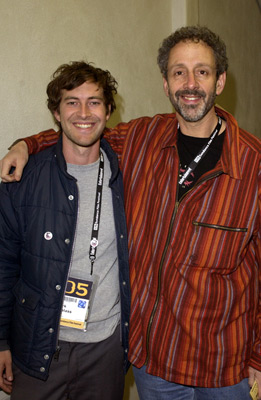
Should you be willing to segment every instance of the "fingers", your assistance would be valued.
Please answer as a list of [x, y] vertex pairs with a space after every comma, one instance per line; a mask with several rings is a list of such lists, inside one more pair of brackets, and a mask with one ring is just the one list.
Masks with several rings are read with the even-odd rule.
[[3, 182], [9, 182], [20, 181], [23, 171], [23, 169], [26, 164], [28, 160], [28, 151], [26, 143], [24, 141], [20, 141], [20, 142], [13, 146], [9, 152], [0, 162], [1, 178]]
[[16, 175], [13, 173], [11, 174], [1, 174], [1, 178], [3, 182], [8, 183], [16, 181], [18, 181], [22, 178], [20, 177], [22, 176]]
[[0, 386], [6, 393], [10, 394], [12, 390], [13, 375], [12, 368], [12, 360], [10, 351], [4, 351], [0, 353]]
[[251, 390], [252, 395], [251, 398], [261, 400], [261, 392], [259, 388], [261, 388], [261, 371], [259, 371], [251, 367], [249, 367], [249, 377], [248, 381], [249, 385], [252, 389]]
[[14, 160], [9, 161], [4, 158], [0, 162], [1, 178], [3, 182], [12, 182], [16, 180], [20, 180], [21, 178], [21, 168], [20, 166], [20, 171], [17, 172], [16, 168], [15, 169], [11, 174], [10, 171], [13, 167], [17, 167], [16, 166], [16, 161]]
[[[21, 178], [24, 165], [24, 162], [19, 160], [13, 159], [9, 160], [7, 155], [0, 163], [1, 173], [1, 178], [3, 182], [9, 182], [20, 181]], [[11, 173], [9, 172], [12, 171]]]
[[11, 361], [6, 363], [5, 373], [3, 375], [7, 382], [12, 383], [13, 379], [12, 363]]
[[10, 394], [12, 391], [12, 386], [13, 382], [9, 380], [4, 376], [3, 377], [0, 382], [0, 386], [6, 393]]
[[252, 387], [254, 383], [255, 378], [254, 371], [250, 366], [249, 371], [249, 375], [248, 382], [250, 387]]

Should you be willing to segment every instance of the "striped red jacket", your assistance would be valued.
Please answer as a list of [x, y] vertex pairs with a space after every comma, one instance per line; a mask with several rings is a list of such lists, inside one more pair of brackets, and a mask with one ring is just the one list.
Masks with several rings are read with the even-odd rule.
[[[182, 384], [207, 387], [217, 387], [236, 384], [248, 375], [248, 365], [261, 370], [261, 336], [260, 261], [260, 140], [240, 129], [232, 116], [223, 110], [216, 108], [217, 113], [227, 121], [227, 128], [221, 158], [214, 169], [203, 175], [181, 199], [177, 202], [177, 187], [179, 160], [177, 150], [177, 121], [174, 114], [157, 115], [152, 118], [146, 117], [120, 124], [114, 129], [106, 132], [106, 137], [119, 157], [124, 179], [126, 212], [129, 236], [130, 272], [132, 295], [132, 305], [130, 329], [130, 361], [137, 367], [147, 364], [147, 372], [167, 380]], [[38, 136], [26, 140], [31, 151], [38, 151], [49, 138], [51, 144], [58, 139], [53, 130]]]

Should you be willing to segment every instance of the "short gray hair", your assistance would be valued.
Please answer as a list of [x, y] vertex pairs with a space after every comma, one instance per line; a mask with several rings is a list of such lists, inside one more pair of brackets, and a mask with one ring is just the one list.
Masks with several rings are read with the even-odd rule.
[[206, 27], [194, 26], [186, 26], [188, 27], [183, 27], [177, 30], [165, 39], [163, 41], [161, 46], [158, 51], [158, 55], [157, 60], [160, 70], [165, 79], [167, 79], [168, 67], [169, 54], [172, 48], [177, 44], [182, 41], [191, 41], [197, 43], [201, 41], [207, 45], [212, 48], [214, 54], [216, 66], [216, 74], [217, 78], [224, 72], [228, 70], [228, 59], [226, 53], [226, 46], [222, 39], [212, 31]]

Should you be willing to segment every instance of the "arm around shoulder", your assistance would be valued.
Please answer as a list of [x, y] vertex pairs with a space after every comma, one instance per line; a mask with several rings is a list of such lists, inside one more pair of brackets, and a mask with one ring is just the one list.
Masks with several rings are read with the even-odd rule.
[[28, 160], [28, 155], [31, 154], [37, 153], [54, 144], [57, 143], [60, 133], [53, 130], [54, 129], [50, 129], [32, 136], [25, 138], [15, 142], [12, 146], [10, 150], [4, 158], [0, 162], [0, 171], [1, 177], [3, 182], [8, 182], [19, 181], [22, 175], [24, 167]]

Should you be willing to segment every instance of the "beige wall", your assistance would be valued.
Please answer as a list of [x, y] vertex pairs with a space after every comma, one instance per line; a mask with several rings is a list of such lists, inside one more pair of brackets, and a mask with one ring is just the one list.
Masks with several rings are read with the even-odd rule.
[[0, 123], [0, 159], [5, 152], [8, 145], [18, 137], [25, 136], [53, 126], [53, 122], [46, 105], [45, 89], [52, 73], [61, 64], [73, 60], [85, 59], [93, 62], [98, 66], [110, 70], [119, 83], [117, 101], [119, 108], [111, 119], [111, 124], [143, 115], [152, 115], [158, 112], [170, 111], [171, 109], [162, 89], [161, 79], [156, 62], [157, 50], [162, 39], [170, 32], [172, 27], [171, 0], [160, 1], [156, 0], [54, 0], [0, 0], [0, 33], [1, 85], [0, 108], [2, 112]]
[[234, 115], [238, 121], [241, 127], [249, 131], [259, 137], [261, 137], [261, 114], [259, 108], [261, 104], [261, 53], [260, 49], [261, 37], [261, 13], [256, 0], [187, 0], [187, 20], [188, 24], [195, 24], [206, 25], [221, 36], [226, 43], [229, 60], [229, 66], [227, 82], [224, 92], [216, 101]]

